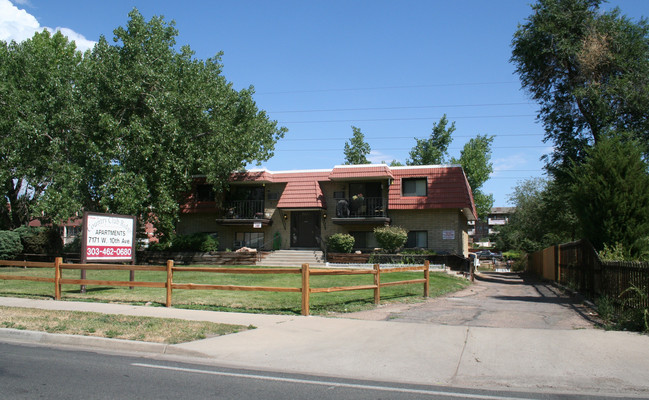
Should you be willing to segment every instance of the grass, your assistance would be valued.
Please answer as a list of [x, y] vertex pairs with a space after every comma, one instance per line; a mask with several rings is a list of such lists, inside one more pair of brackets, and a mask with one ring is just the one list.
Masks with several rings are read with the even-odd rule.
[[61, 311], [8, 307], [0, 306], [0, 328], [8, 328], [66, 334], [114, 338], [150, 342], [172, 344], [180, 343], [233, 333], [245, 330], [254, 327], [249, 327], [200, 321], [191, 321], [161, 318], [114, 315], [89, 312]]
[[[301, 314], [301, 293], [286, 293], [241, 291], [192, 290], [173, 290], [172, 305], [177, 308], [276, 314]], [[80, 293], [79, 285], [63, 285], [62, 300], [101, 302], [115, 302], [164, 306], [166, 293], [164, 288], [138, 288], [89, 286], [85, 294]], [[300, 274], [268, 274], [258, 275], [236, 274], [219, 274], [195, 272], [175, 272], [174, 283], [186, 283], [284, 287], [301, 287], [301, 278]], [[310, 313], [316, 315], [325, 315], [331, 312], [352, 312], [373, 308], [373, 290], [310, 294]], [[40, 298], [53, 298], [54, 284], [27, 281], [0, 280], [0, 296]], [[382, 303], [423, 301], [423, 284], [384, 287], [381, 291]], [[353, 275], [349, 276], [311, 276], [311, 288], [324, 287], [366, 285], [373, 284], [373, 275]], [[430, 272], [430, 296], [434, 297], [459, 290], [469, 285], [467, 281], [442, 273]], [[54, 274], [52, 269], [0, 267], [0, 274], [9, 274], [50, 277]], [[128, 281], [129, 271], [87, 271], [87, 279]], [[399, 272], [380, 275], [382, 282], [422, 278], [423, 272]], [[164, 282], [167, 276], [164, 272], [135, 271], [136, 281]], [[79, 279], [79, 270], [63, 270], [63, 278]]]

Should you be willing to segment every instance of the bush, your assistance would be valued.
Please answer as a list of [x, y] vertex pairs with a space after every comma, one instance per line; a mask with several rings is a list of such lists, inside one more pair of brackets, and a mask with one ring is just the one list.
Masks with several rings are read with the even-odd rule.
[[10, 231], [0, 231], [0, 259], [12, 259], [23, 251], [23, 246], [20, 239], [20, 235], [16, 232]]
[[219, 244], [217, 239], [208, 233], [194, 233], [196, 234], [184, 235], [179, 235], [172, 239], [172, 243], [169, 249], [171, 251], [197, 251], [204, 252], [217, 251]]
[[374, 229], [374, 234], [379, 245], [383, 250], [389, 253], [395, 253], [406, 244], [408, 231], [403, 228], [389, 226], [391, 227], [378, 227]]
[[80, 254], [81, 250], [81, 244], [82, 240], [81, 235], [77, 235], [72, 242], [70, 242], [63, 247], [63, 253], [73, 253]]
[[330, 252], [347, 253], [351, 253], [353, 249], [355, 242], [354, 237], [348, 234], [337, 233], [332, 235], [327, 238], [327, 246]]
[[21, 242], [23, 246], [23, 253], [30, 254], [48, 254], [59, 255], [63, 248], [63, 243], [58, 229], [41, 227], [30, 227], [24, 226], [16, 229], [13, 231], [19, 234]]

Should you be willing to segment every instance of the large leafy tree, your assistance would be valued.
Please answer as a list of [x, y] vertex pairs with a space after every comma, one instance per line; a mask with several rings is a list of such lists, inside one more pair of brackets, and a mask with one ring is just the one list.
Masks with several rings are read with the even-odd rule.
[[600, 0], [538, 0], [525, 24], [520, 25], [512, 40], [512, 59], [525, 90], [540, 104], [539, 119], [544, 125], [546, 133], [545, 140], [553, 143], [554, 151], [547, 159], [549, 171], [561, 182], [569, 179], [569, 171], [573, 162], [582, 163], [589, 148], [611, 133], [618, 132], [631, 132], [639, 141], [646, 156], [649, 149], [649, 119], [646, 114], [649, 107], [649, 27], [645, 19], [635, 23], [620, 14], [618, 9], [606, 13], [599, 10]]
[[584, 235], [590, 240], [597, 249], [602, 249], [605, 244], [613, 246], [619, 243], [637, 255], [646, 249], [641, 248], [643, 241], [639, 239], [649, 236], [649, 176], [646, 165], [642, 158], [642, 154], [635, 140], [626, 140], [620, 137], [602, 138], [589, 152], [585, 162], [575, 167], [572, 172], [574, 182], [572, 190], [572, 197], [575, 211], [581, 223]]
[[75, 84], [81, 53], [59, 32], [54, 34], [44, 31], [23, 42], [0, 43], [0, 122], [0, 184], [4, 201], [9, 207], [0, 207], [0, 226], [6, 229], [15, 228], [28, 222], [35, 207], [52, 185], [69, 170], [68, 156], [69, 147], [83, 138], [78, 136], [80, 127], [79, 98], [80, 93]]
[[479, 218], [483, 219], [488, 215], [493, 205], [494, 199], [492, 194], [487, 194], [482, 191], [482, 187], [489, 178], [493, 170], [493, 164], [491, 161], [491, 146], [495, 137], [484, 135], [478, 135], [466, 143], [461, 151], [459, 159], [453, 158], [451, 162], [462, 166], [473, 193], [475, 203]]
[[365, 143], [364, 135], [359, 128], [352, 126], [353, 134], [352, 138], [344, 144], [345, 165], [352, 165], [369, 164], [370, 162], [367, 158], [371, 151], [371, 147], [366, 141]]
[[[286, 132], [258, 109], [252, 97], [254, 89], [234, 90], [221, 74], [220, 54], [208, 60], [198, 60], [186, 45], [177, 51], [175, 38], [178, 34], [173, 22], [168, 23], [158, 16], [147, 22], [137, 10], [132, 10], [127, 26], [116, 28], [112, 44], [103, 36], [93, 50], [77, 60], [75, 73], [66, 76], [73, 94], [69, 103], [72, 109], [64, 127], [56, 129], [61, 137], [56, 148], [45, 149], [40, 155], [56, 166], [39, 199], [37, 211], [55, 222], [66, 218], [81, 210], [134, 214], [154, 223], [162, 234], [172, 231], [178, 212], [178, 202], [182, 200], [195, 174], [205, 175], [208, 182], [218, 187], [226, 184], [230, 173], [250, 163], [266, 160], [272, 156], [275, 142]], [[43, 117], [48, 120], [54, 115], [50, 109]]]
[[448, 148], [452, 140], [452, 134], [455, 130], [455, 123], [448, 124], [447, 116], [444, 114], [438, 123], [434, 123], [432, 131], [428, 139], [419, 139], [415, 138], [416, 144], [409, 153], [410, 158], [406, 161], [407, 165], [436, 165], [445, 163], [448, 156]]
[[526, 252], [534, 252], [555, 244], [575, 240], [578, 236], [578, 222], [570, 207], [565, 206], [571, 201], [570, 192], [563, 191], [555, 181], [541, 178], [532, 178], [518, 183], [511, 194], [509, 200], [515, 207], [515, 211], [511, 216], [507, 224], [499, 227], [496, 237], [496, 246], [502, 250], [516, 249]]
[[[481, 188], [488, 179], [493, 170], [491, 160], [491, 146], [493, 142], [493, 136], [478, 135], [466, 143], [460, 153], [460, 158], [450, 158], [450, 163], [462, 165], [472, 190], [479, 218], [485, 218], [493, 205], [493, 195], [482, 192]], [[450, 124], [445, 114], [439, 122], [434, 124], [430, 137], [426, 139], [416, 139], [416, 144], [410, 152], [410, 157], [407, 161], [407, 165], [433, 165], [442, 164], [448, 161], [448, 148], [453, 139], [452, 135], [455, 130], [455, 121]]]

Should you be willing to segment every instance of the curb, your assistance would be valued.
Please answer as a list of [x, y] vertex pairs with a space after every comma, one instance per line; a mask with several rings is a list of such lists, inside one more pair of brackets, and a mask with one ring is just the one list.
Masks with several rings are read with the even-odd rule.
[[56, 345], [94, 350], [98, 350], [114, 352], [141, 353], [207, 358], [206, 354], [199, 352], [180, 348], [175, 345], [159, 343], [144, 342], [129, 340], [65, 334], [55, 334], [46, 332], [22, 330], [10, 328], [0, 328], [0, 341], [6, 340], [11, 342], [30, 343], [48, 345]]

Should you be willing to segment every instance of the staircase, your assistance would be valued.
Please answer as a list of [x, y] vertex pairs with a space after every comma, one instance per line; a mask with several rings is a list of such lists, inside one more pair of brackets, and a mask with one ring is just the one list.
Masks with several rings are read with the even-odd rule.
[[300, 267], [306, 263], [312, 268], [322, 268], [326, 266], [324, 258], [323, 252], [318, 250], [278, 250], [272, 252], [265, 256], [264, 256], [262, 260], [257, 262], [257, 265], [268, 266], [295, 267]]

